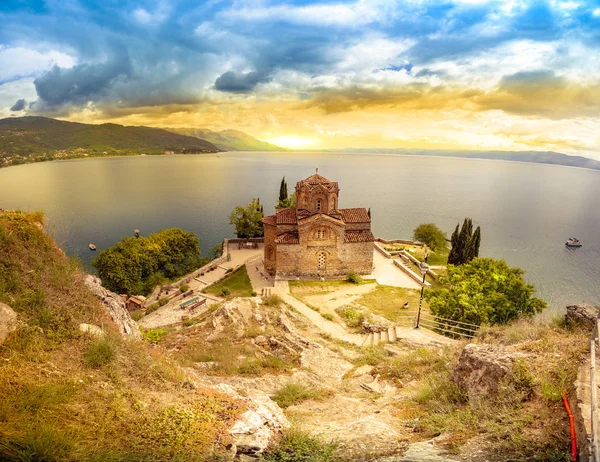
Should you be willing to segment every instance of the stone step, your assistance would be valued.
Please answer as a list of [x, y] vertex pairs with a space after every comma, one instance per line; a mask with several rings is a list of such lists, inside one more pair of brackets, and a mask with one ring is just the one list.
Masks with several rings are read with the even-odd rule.
[[381, 333], [381, 341], [384, 343], [389, 343], [389, 331], [387, 330], [382, 332]]
[[373, 332], [373, 344], [374, 346], [379, 344], [381, 341], [381, 336], [379, 332], [375, 332], [374, 334]]

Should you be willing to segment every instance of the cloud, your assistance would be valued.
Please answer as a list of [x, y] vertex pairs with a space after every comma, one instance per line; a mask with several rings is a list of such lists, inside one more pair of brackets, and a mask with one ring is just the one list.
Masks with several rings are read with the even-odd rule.
[[26, 107], [26, 100], [24, 99], [20, 99], [15, 102], [15, 103], [10, 109], [11, 112], [18, 112], [23, 111]]
[[227, 71], [218, 77], [215, 82], [215, 89], [223, 92], [238, 93], [248, 93], [252, 91], [261, 83], [268, 82], [272, 78], [268, 75], [261, 72], [256, 72], [238, 73], [231, 71]]

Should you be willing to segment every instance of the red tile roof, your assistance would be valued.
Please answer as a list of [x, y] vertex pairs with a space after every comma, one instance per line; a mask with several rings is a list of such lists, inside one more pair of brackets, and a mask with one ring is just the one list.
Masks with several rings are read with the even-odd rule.
[[333, 182], [322, 176], [318, 174], [313, 174], [307, 178], [298, 182], [298, 186], [306, 186], [310, 189], [315, 186], [319, 185], [323, 185], [325, 187], [330, 191], [334, 190], [338, 188], [338, 182]]
[[276, 225], [277, 223], [277, 219], [275, 215], [271, 215], [273, 216], [267, 216], [263, 217], [262, 222], [269, 225]]
[[365, 208], [350, 208], [346, 209], [339, 209], [340, 214], [341, 213], [343, 221], [347, 223], [367, 223], [371, 221], [367, 211]]
[[279, 226], [279, 224], [297, 224], [296, 208], [285, 208], [283, 209], [278, 209], [276, 212], [276, 222]]
[[298, 232], [287, 232], [279, 235], [275, 238], [275, 243], [278, 244], [298, 244], [299, 242]]
[[360, 230], [358, 231], [346, 231], [344, 235], [344, 242], [347, 243], [372, 242], [375, 240], [374, 236], [370, 230]]

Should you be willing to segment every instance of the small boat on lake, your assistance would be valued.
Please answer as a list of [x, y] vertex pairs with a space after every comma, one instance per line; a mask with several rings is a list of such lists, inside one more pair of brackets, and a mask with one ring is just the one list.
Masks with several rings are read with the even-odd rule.
[[89, 246], [90, 250], [95, 251], [96, 249], [96, 245], [95, 245], [92, 243], [90, 243]]
[[568, 247], [582, 247], [582, 245], [580, 241], [578, 239], [574, 238], [569, 238], [565, 244]]

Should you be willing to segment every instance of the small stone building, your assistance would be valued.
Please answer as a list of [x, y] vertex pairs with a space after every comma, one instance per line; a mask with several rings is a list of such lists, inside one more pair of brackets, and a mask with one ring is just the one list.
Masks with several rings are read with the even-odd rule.
[[296, 184], [296, 207], [276, 210], [276, 215], [263, 217], [264, 231], [264, 262], [266, 270], [270, 273], [282, 278], [299, 277], [344, 277], [352, 271], [364, 275], [371, 274], [373, 269], [373, 247], [374, 237], [371, 231], [371, 220], [366, 208], [339, 209], [339, 183], [331, 181], [316, 173]]

